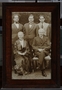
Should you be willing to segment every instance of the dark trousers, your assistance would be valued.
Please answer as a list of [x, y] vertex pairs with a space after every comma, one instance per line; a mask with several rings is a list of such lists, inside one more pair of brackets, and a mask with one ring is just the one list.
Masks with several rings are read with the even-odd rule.
[[45, 56], [45, 54], [42, 50], [42, 52], [37, 51], [37, 52], [34, 53], [38, 56], [39, 59], [40, 69], [43, 70], [45, 69], [45, 58], [44, 60]]

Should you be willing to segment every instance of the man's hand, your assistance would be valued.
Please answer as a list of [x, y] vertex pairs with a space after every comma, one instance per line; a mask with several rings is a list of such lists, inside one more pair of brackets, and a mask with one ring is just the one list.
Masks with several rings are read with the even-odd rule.
[[22, 53], [19, 51], [17, 51], [19, 55], [25, 55], [27, 51], [26, 51], [23, 53]]
[[26, 54], [26, 50], [23, 54], [24, 56]]
[[39, 52], [44, 51], [44, 49], [38, 49]]

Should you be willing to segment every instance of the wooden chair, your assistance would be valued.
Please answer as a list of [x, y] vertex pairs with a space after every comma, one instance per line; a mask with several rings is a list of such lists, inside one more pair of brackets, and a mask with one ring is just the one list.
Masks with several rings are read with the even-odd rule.
[[[39, 60], [38, 56], [35, 55], [33, 50], [33, 56], [32, 60], [33, 64], [33, 69], [35, 72], [37, 68], [38, 70], [38, 67], [39, 63], [38, 65]], [[51, 60], [51, 53], [49, 53], [49, 55], [44, 58], [46, 62], [46, 66], [47, 68], [51, 66], [50, 64]]]
[[51, 53], [49, 53], [49, 55], [45, 57], [46, 64], [46, 68], [50, 68], [51, 66]]

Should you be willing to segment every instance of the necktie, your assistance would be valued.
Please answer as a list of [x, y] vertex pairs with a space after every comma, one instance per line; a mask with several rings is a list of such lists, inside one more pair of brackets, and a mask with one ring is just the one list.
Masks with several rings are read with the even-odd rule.
[[43, 28], [43, 22], [41, 25], [41, 28]]

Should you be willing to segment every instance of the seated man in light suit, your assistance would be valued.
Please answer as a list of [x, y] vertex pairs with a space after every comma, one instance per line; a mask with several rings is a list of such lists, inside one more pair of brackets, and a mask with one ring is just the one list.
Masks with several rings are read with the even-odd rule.
[[45, 58], [44, 60], [45, 56], [47, 56], [49, 53], [49, 51], [51, 47], [50, 44], [50, 40], [49, 42], [48, 37], [44, 36], [44, 30], [42, 28], [38, 30], [38, 36], [34, 38], [34, 40], [32, 46], [34, 50], [36, 55], [38, 56], [39, 60], [40, 68], [42, 72], [43, 77], [44, 76], [47, 76], [45, 72], [45, 68], [46, 68], [44, 61], [45, 63]]
[[24, 40], [24, 35], [22, 31], [21, 31], [19, 32], [18, 33], [18, 38], [20, 39], [16, 40], [16, 41], [14, 45], [14, 50], [13, 51], [15, 55], [15, 60], [16, 64], [14, 68], [15, 68], [16, 72], [19, 74], [23, 74], [25, 72], [26, 75], [29, 71], [29, 63], [28, 59], [29, 55], [30, 51], [29, 53], [29, 48], [28, 44], [26, 40]]

